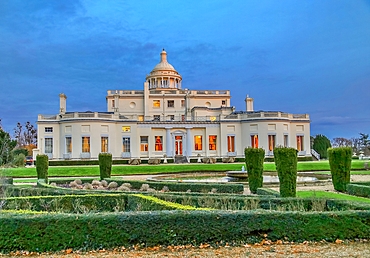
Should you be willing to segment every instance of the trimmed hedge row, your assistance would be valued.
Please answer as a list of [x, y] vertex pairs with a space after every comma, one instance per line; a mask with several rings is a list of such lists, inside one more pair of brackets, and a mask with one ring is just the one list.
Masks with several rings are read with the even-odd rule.
[[170, 202], [175, 202], [184, 205], [189, 205], [198, 208], [208, 208], [226, 210], [254, 210], [259, 209], [285, 211], [327, 211], [350, 210], [370, 210], [370, 204], [365, 203], [351, 202], [333, 199], [317, 198], [279, 198], [281, 197], [272, 198], [269, 196], [251, 197], [253, 196], [214, 196], [209, 194], [201, 196], [181, 195], [173, 195], [170, 193], [162, 194], [164, 193], [153, 193], [151, 195]]
[[4, 212], [0, 213], [0, 252], [6, 253], [15, 250], [24, 250], [41, 252], [64, 250], [70, 248], [77, 250], [86, 250], [127, 246], [138, 244], [146, 246], [167, 245], [177, 245], [209, 243], [214, 245], [222, 243], [237, 244], [248, 242], [260, 242], [264, 237], [264, 233], [272, 241], [283, 239], [296, 242], [306, 241], [318, 241], [324, 239], [328, 241], [334, 241], [340, 239], [368, 238], [370, 234], [370, 211], [322, 212], [316, 213], [257, 211], [156, 211], [149, 212], [102, 213], [92, 214], [28, 214]]
[[85, 213], [108, 212], [131, 211], [142, 211], [165, 210], [173, 210], [177, 209], [188, 210], [196, 210], [197, 208], [187, 205], [183, 205], [162, 200], [152, 196], [148, 196], [140, 194], [112, 194], [108, 195], [102, 194], [89, 194], [87, 195], [75, 195], [53, 196], [21, 197], [2, 199], [5, 201], [2, 208], [5, 210], [18, 210], [41, 211], [51, 212], [74, 213]]
[[277, 191], [267, 188], [258, 188], [257, 190], [257, 194], [260, 195], [266, 195], [280, 197], [280, 193]]
[[365, 182], [361, 183], [355, 183], [347, 184], [346, 189], [348, 194], [357, 196], [370, 198], [370, 182]]

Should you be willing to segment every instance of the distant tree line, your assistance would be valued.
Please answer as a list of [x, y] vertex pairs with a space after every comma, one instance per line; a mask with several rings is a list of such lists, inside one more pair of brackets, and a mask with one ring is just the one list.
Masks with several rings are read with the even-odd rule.
[[14, 131], [14, 137], [12, 138], [10, 134], [3, 129], [0, 118], [0, 166], [5, 165], [24, 165], [24, 160], [25, 156], [32, 156], [32, 150], [37, 147], [37, 131], [36, 127], [29, 122], [27, 122], [23, 125], [18, 122]]
[[366, 156], [370, 156], [370, 143], [369, 134], [359, 133], [359, 137], [355, 137], [348, 139], [349, 138], [340, 137], [334, 138], [330, 141], [325, 135], [319, 134], [311, 138], [311, 148], [315, 150], [315, 151], [319, 153], [321, 158], [326, 159], [327, 157], [327, 149], [331, 147], [351, 147], [354, 155], [358, 155], [362, 154]]

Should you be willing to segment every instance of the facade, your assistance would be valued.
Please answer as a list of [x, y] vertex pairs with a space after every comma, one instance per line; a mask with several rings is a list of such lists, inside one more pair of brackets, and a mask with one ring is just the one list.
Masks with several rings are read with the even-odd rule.
[[38, 115], [38, 149], [34, 150], [34, 155], [41, 154], [47, 154], [50, 159], [96, 159], [101, 152], [107, 152], [112, 153], [113, 158], [129, 159], [134, 158], [147, 159], [169, 157], [167, 158], [184, 157], [188, 162], [190, 158], [205, 157], [243, 157], [245, 147], [260, 147], [265, 149], [267, 156], [272, 156], [275, 146], [283, 146], [297, 148], [299, 156], [311, 156], [310, 143], [310, 124], [309, 115], [267, 111], [254, 111], [252, 98], [246, 96], [246, 111], [236, 111], [230, 104], [230, 90], [192, 90], [182, 87], [182, 77], [167, 60], [167, 53], [163, 50], [160, 55], [160, 61], [146, 77], [143, 90], [108, 90], [106, 98], [107, 106], [107, 112], [67, 112], [66, 95], [60, 94], [60, 107], [59, 114], [53, 115]]

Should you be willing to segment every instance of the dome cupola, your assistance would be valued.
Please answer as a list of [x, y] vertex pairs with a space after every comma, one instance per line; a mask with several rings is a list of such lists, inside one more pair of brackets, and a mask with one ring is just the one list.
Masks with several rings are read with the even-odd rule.
[[158, 89], [162, 90], [171, 89], [181, 89], [181, 85], [182, 77], [175, 69], [167, 60], [167, 52], [163, 49], [160, 55], [160, 61], [146, 77], [146, 80], [149, 84], [149, 90]]

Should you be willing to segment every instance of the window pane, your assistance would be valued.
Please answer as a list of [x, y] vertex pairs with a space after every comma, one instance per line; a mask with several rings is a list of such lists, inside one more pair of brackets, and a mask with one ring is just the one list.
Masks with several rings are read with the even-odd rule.
[[235, 152], [235, 136], [229, 136], [227, 137], [228, 141], [228, 152]]
[[130, 132], [131, 130], [130, 126], [122, 126], [122, 132]]
[[53, 128], [51, 127], [45, 127], [45, 132], [53, 132]]
[[168, 100], [167, 105], [168, 103], [167, 107], [172, 108], [174, 107], [174, 100]]
[[53, 149], [53, 138], [45, 138], [45, 153], [52, 153]]
[[142, 152], [147, 152], [148, 150], [148, 136], [140, 136], [140, 142], [141, 140], [140, 149]]
[[155, 151], [163, 151], [162, 138], [162, 136], [155, 136]]
[[123, 145], [122, 145], [123, 147], [122, 152], [130, 152], [130, 138], [128, 137], [124, 137], [122, 138], [123, 140]]
[[72, 138], [70, 137], [66, 137], [66, 153], [71, 153], [72, 151]]
[[90, 137], [82, 137], [82, 152], [90, 152]]
[[209, 138], [209, 150], [216, 150], [217, 148], [216, 141], [217, 143], [217, 136], [215, 135], [210, 135]]
[[258, 135], [251, 135], [251, 144], [252, 148], [258, 148]]
[[288, 135], [284, 135], [284, 147], [288, 147]]
[[199, 136], [194, 136], [194, 145], [195, 143], [194, 148], [196, 150], [202, 150], [202, 136], [198, 135]]
[[108, 152], [108, 137], [101, 137], [101, 152], [106, 152], [104, 153]]
[[303, 136], [297, 136], [297, 150], [299, 151], [303, 151], [304, 149], [304, 141]]
[[268, 135], [268, 139], [269, 151], [273, 151], [275, 147], [275, 135]]
[[160, 100], [153, 100], [153, 107], [158, 108], [160, 107]]

